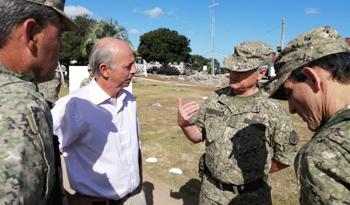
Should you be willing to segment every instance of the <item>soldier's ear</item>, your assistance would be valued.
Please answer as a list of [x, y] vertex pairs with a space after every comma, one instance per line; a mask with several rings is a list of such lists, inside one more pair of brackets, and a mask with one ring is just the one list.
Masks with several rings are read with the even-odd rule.
[[260, 68], [258, 68], [257, 71], [256, 70], [258, 76], [258, 80], [261, 80], [265, 75], [267, 71], [266, 68], [262, 67]]
[[307, 77], [306, 82], [311, 87], [314, 92], [317, 92], [321, 90], [321, 80], [318, 74], [315, 69], [313, 69], [309, 67], [304, 67], [303, 72], [306, 77]]
[[21, 24], [20, 29], [22, 29], [23, 35], [22, 34], [22, 39], [27, 46], [30, 51], [36, 56], [38, 41], [40, 41], [40, 35], [42, 30], [40, 26], [35, 19], [31, 18], [30, 18], [28, 19], [27, 19]]

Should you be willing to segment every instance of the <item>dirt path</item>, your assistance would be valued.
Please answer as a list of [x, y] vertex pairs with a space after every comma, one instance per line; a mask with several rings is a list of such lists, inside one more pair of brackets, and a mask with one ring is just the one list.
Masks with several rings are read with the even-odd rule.
[[[144, 174], [143, 184], [143, 188], [145, 193], [147, 205], [194, 205], [198, 204], [198, 193], [188, 195], [188, 191], [183, 192], [181, 190], [177, 191], [172, 190], [169, 186], [158, 180], [150, 177]], [[63, 158], [60, 159], [64, 162], [62, 163], [63, 173], [63, 181], [65, 190], [69, 193], [73, 194], [75, 192], [70, 188], [65, 168], [65, 164]]]

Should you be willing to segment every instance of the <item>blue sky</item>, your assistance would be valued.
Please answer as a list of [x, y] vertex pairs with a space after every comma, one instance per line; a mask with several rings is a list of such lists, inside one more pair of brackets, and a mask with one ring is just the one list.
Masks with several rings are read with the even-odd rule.
[[[350, 0], [259, 0], [216, 0], [218, 4], [216, 8], [215, 57], [222, 63], [223, 58], [233, 53], [233, 46], [243, 41], [250, 40], [261, 40], [271, 45], [275, 51], [276, 45], [280, 45], [282, 22], [282, 17], [284, 17], [286, 22], [285, 33], [285, 44], [300, 34], [318, 26], [327, 25], [334, 27], [344, 37], [350, 37]], [[176, 31], [190, 39], [190, 46], [192, 50], [192, 54], [198, 54], [207, 57], [211, 57], [212, 53], [210, 15], [210, 9], [207, 7], [213, 2], [211, 0], [95, 0], [66, 0], [66, 6], [65, 11], [72, 17], [81, 14], [88, 14], [93, 18], [117, 21], [122, 26], [126, 28], [129, 34], [129, 37], [136, 50], [139, 43], [139, 37], [143, 34], [161, 27], [165, 27]]]

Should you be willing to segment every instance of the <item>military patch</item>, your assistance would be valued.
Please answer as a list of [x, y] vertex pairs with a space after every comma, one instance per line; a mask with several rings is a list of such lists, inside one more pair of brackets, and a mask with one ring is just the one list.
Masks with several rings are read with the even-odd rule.
[[217, 110], [209, 108], [207, 108], [206, 111], [206, 113], [211, 114], [217, 115], [221, 117], [225, 114], [223, 113], [225, 112]]
[[290, 134], [289, 139], [289, 143], [292, 145], [297, 145], [299, 141], [299, 137], [297, 133], [293, 130]]
[[249, 124], [263, 124], [263, 123], [265, 120], [266, 119], [258, 116], [253, 116], [253, 118], [251, 119], [246, 118], [244, 119], [244, 123]]

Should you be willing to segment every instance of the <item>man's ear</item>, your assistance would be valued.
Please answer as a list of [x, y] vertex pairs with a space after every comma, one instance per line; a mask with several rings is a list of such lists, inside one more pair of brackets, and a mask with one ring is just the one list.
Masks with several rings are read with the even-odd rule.
[[104, 78], [108, 78], [109, 76], [109, 69], [107, 65], [105, 64], [101, 64], [100, 63], [99, 68], [100, 75], [104, 77]]
[[306, 77], [307, 77], [306, 82], [307, 80], [307, 84], [309, 84], [313, 91], [316, 92], [320, 91], [322, 89], [321, 86], [321, 80], [317, 72], [313, 69], [309, 67], [304, 67], [303, 72]]
[[29, 50], [33, 53], [37, 53], [37, 46], [39, 38], [39, 34], [41, 33], [41, 28], [38, 24], [36, 20], [32, 18], [29, 18], [24, 21], [22, 25], [25, 33], [25, 35], [23, 35], [23, 39]]
[[257, 71], [258, 76], [258, 80], [261, 80], [265, 75], [267, 71], [267, 69], [262, 67], [263, 68], [259, 68]]

